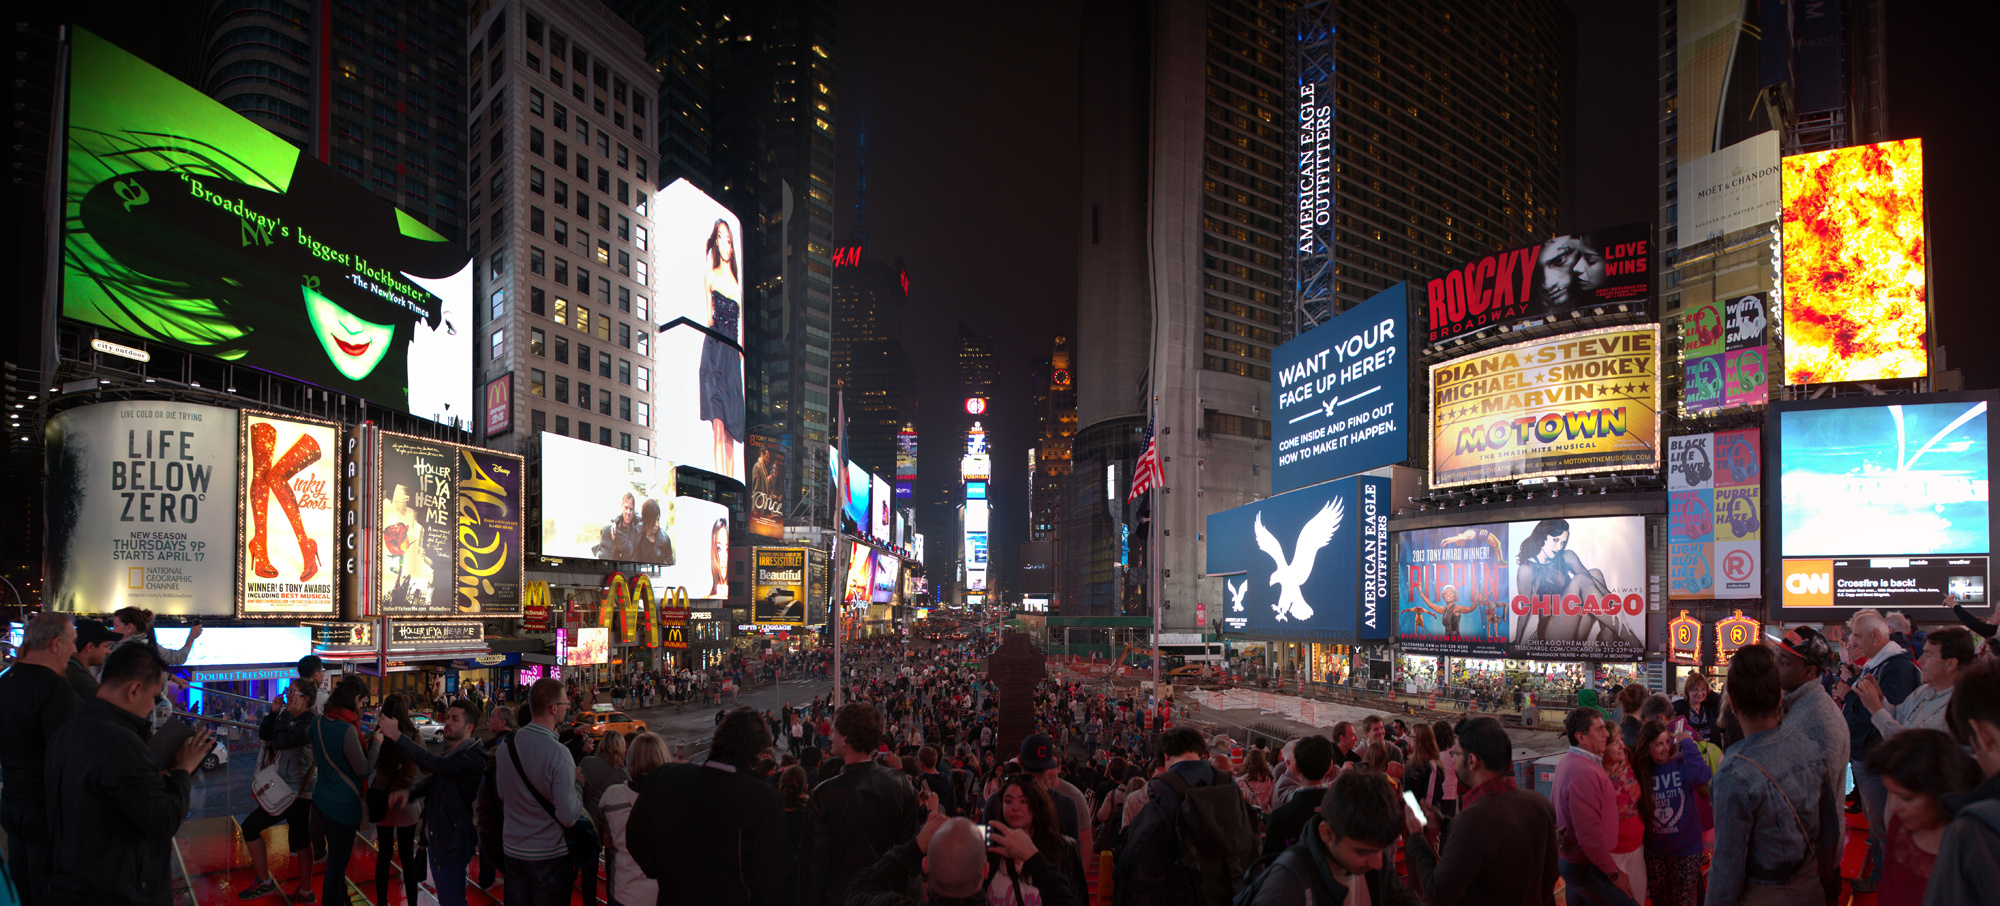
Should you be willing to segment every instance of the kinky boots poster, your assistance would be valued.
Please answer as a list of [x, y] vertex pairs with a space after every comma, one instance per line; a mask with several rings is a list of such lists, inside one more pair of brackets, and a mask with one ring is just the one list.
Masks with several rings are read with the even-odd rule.
[[334, 502], [337, 491], [339, 428], [331, 423], [246, 412], [241, 417], [242, 433], [239, 477], [243, 542], [239, 572], [241, 615], [246, 616], [336, 615], [337, 512]]

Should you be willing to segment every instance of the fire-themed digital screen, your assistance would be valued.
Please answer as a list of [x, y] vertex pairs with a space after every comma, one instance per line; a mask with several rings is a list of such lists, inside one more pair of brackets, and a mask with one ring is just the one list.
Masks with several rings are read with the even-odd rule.
[[1777, 476], [1778, 531], [1765, 533], [1766, 561], [1780, 564], [1778, 579], [1787, 618], [1829, 619], [1827, 608], [1851, 610], [1866, 607], [1906, 610], [1913, 618], [1950, 619], [1943, 598], [1949, 592], [1968, 604], [1982, 603], [1990, 577], [1989, 558], [1994, 549], [1989, 486], [1993, 443], [1991, 409], [2000, 391], [1862, 397], [1780, 403], [1773, 406], [1774, 429], [1767, 430], [1767, 461]]
[[1920, 139], [1905, 140], [1791, 156], [1782, 160], [1783, 319], [1786, 383], [1805, 384], [1923, 377], [1928, 373], [1928, 307], [1923, 159]]

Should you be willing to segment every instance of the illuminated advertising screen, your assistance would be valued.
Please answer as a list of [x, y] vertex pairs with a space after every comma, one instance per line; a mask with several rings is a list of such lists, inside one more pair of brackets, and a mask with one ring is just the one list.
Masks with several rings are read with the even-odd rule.
[[725, 504], [683, 496], [673, 498], [663, 520], [671, 562], [664, 564], [656, 584], [662, 589], [673, 587], [686, 587], [691, 598], [699, 600], [728, 598], [729, 509]]
[[445, 616], [455, 610], [456, 504], [458, 447], [449, 443], [383, 432], [378, 435], [378, 485], [381, 495], [376, 537], [378, 570], [375, 579], [375, 600], [380, 613], [398, 616]]
[[[191, 668], [293, 663], [312, 653], [312, 630], [304, 626], [258, 626], [254, 627], [207, 627], [191, 648], [184, 666]], [[163, 649], [173, 651], [186, 644], [189, 627], [156, 627], [154, 634]]]
[[338, 425], [247, 411], [240, 415], [241, 449], [249, 452], [240, 459], [238, 479], [244, 542], [241, 552], [239, 612], [244, 616], [336, 615], [335, 567], [340, 444]]
[[1360, 477], [1315, 485], [1207, 516], [1207, 573], [1224, 577], [1227, 603], [1222, 617], [1227, 630], [1254, 638], [1346, 640], [1386, 640], [1389, 633], [1389, 480]]
[[609, 663], [610, 632], [609, 627], [586, 627], [575, 630], [576, 645], [569, 650], [568, 665], [603, 665]]
[[850, 552], [849, 566], [843, 593], [843, 602], [847, 605], [865, 605], [871, 603], [872, 595], [874, 559], [870, 548], [855, 542], [849, 542]]
[[1406, 284], [1400, 283], [1275, 349], [1272, 354], [1272, 490], [1281, 492], [1408, 459], [1410, 338]]
[[965, 530], [969, 532], [984, 532], [989, 530], [990, 514], [988, 503], [985, 499], [974, 499], [967, 501], [964, 507]]
[[746, 485], [749, 493], [748, 510], [748, 529], [751, 534], [773, 538], [783, 538], [785, 524], [783, 478], [786, 469], [787, 447], [779, 438], [763, 433], [752, 433], [748, 450], [751, 465]]
[[472, 262], [466, 251], [366, 188], [241, 115], [86, 31], [75, 30], [71, 49], [61, 290], [63, 317], [319, 385], [415, 415], [476, 428], [472, 381]]
[[895, 515], [894, 536], [893, 545], [900, 550], [907, 550], [909, 541], [908, 530], [908, 518], [905, 510], [898, 510]]
[[672, 325], [659, 336], [657, 385], [658, 439], [663, 456], [683, 464], [742, 481], [747, 411], [742, 353], [745, 279], [740, 252], [743, 234], [736, 216], [683, 178], [661, 190], [654, 200], [655, 315], [661, 325]]
[[759, 548], [752, 550], [752, 622], [759, 624], [779, 624], [802, 625], [807, 621], [806, 563], [807, 548]]
[[485, 385], [483, 396], [485, 435], [490, 438], [503, 434], [511, 430], [512, 412], [512, 372], [500, 375]]
[[1764, 534], [1766, 560], [1775, 563], [1784, 619], [1842, 620], [1859, 607], [1906, 611], [1913, 619], [1951, 620], [1941, 601], [1950, 592], [1970, 607], [1987, 606], [1993, 526], [1990, 514], [1991, 409], [2000, 391], [1857, 397], [1773, 403], [1765, 456], [1777, 479], [1778, 527]]
[[525, 551], [521, 522], [525, 511], [525, 461], [519, 456], [490, 450], [460, 447], [458, 460], [457, 509], [457, 613], [462, 615], [505, 616], [521, 613], [523, 606], [523, 575]]
[[924, 560], [925, 547], [924, 542], [924, 535], [920, 533], [914, 533], [912, 537], [912, 544], [911, 548], [913, 556], [913, 560], [921, 564]]
[[1396, 618], [1398, 643], [1410, 653], [1557, 660], [1639, 660], [1645, 652], [1646, 548], [1644, 516], [1620, 516], [1476, 524], [1397, 533]]
[[1762, 480], [1760, 431], [1751, 429], [1668, 438], [1666, 461], [1669, 501], [1669, 597], [1678, 599], [1753, 598], [1762, 597]]
[[897, 437], [895, 497], [899, 500], [907, 500], [912, 499], [917, 472], [917, 434], [913, 427], [906, 424]]
[[965, 482], [967, 500], [986, 500], [988, 493], [988, 483], [983, 480]]
[[[669, 536], [669, 522], [677, 485], [673, 463], [560, 435], [543, 432], [540, 436], [542, 487], [541, 503], [542, 553], [547, 556], [586, 558], [666, 565], [677, 562], [675, 543]], [[699, 548], [687, 555], [703, 561]]]
[[883, 544], [890, 544], [894, 541], [893, 531], [893, 499], [890, 486], [884, 479], [870, 475], [870, 535]]
[[846, 479], [845, 496], [842, 501], [841, 514], [847, 524], [845, 528], [856, 535], [869, 534], [871, 527], [870, 502], [870, 474], [860, 465], [851, 461], [846, 463]]
[[1790, 156], [1782, 159], [1783, 327], [1786, 383], [1803, 384], [1924, 377], [1928, 372], [1928, 312], [1923, 159], [1920, 139], [1906, 140]]
[[47, 516], [45, 601], [52, 610], [100, 615], [131, 605], [174, 616], [231, 616], [235, 613], [238, 512], [239, 415], [235, 409], [159, 401], [125, 401], [88, 405], [57, 413], [45, 426]]
[[1759, 292], [1726, 299], [1716, 299], [1691, 306], [1682, 321], [1683, 402], [1688, 413], [1702, 413], [1765, 403], [1769, 399], [1766, 360], [1769, 295]]
[[1500, 480], [1622, 470], [1658, 469], [1658, 324], [1583, 331], [1507, 346], [1431, 366], [1430, 380], [1433, 424], [1431, 486], [1439, 488]]
[[1652, 296], [1651, 225], [1643, 223], [1553, 237], [1537, 245], [1500, 251], [1474, 260], [1429, 282], [1426, 289], [1427, 342], [1434, 345], [1490, 327], [1523, 325], [1544, 320], [1555, 321], [1597, 313], [1597, 307], [1623, 305], [1650, 314]]
[[876, 604], [889, 604], [894, 600], [900, 576], [901, 562], [896, 556], [887, 552], [878, 551], [873, 554], [874, 558], [871, 601]]

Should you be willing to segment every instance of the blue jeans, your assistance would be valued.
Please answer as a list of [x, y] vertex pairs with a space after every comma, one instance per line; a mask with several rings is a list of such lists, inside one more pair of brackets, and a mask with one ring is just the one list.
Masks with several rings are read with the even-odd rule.
[[1864, 760], [1853, 760], [1851, 766], [1855, 783], [1869, 827], [1868, 846], [1870, 868], [1864, 878], [1871, 882], [1878, 881], [1882, 868], [1886, 835], [1885, 815], [1886, 789], [1880, 776], [1869, 769]]
[[467, 872], [469, 857], [452, 862], [444, 862], [433, 855], [431, 859], [431, 876], [439, 906], [467, 906]]
[[505, 862], [503, 898], [504, 906], [566, 906], [570, 903], [576, 868], [574, 863], [567, 855], [545, 860], [525, 860], [508, 855]]
[[1639, 906], [1634, 900], [1612, 882], [1608, 876], [1592, 862], [1574, 862], [1559, 858], [1559, 872], [1565, 883], [1565, 906]]

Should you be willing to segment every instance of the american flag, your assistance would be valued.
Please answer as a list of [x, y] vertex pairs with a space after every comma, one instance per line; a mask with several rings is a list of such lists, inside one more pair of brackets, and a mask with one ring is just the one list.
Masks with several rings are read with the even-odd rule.
[[1155, 487], [1164, 486], [1164, 476], [1159, 457], [1154, 429], [1154, 421], [1150, 416], [1146, 433], [1146, 448], [1135, 464], [1135, 470], [1127, 501], [1129, 504], [1143, 493]]

